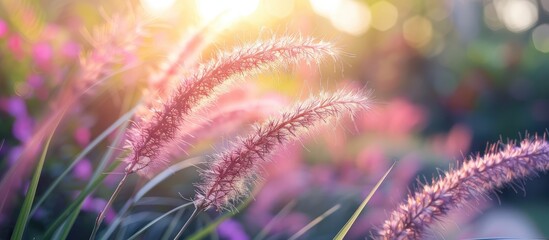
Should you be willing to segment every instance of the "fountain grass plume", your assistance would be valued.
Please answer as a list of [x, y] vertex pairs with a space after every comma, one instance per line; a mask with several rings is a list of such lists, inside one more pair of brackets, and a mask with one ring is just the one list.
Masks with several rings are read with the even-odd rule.
[[362, 92], [345, 90], [341, 90], [333, 94], [323, 93], [316, 97], [312, 97], [302, 102], [296, 104], [282, 112], [278, 117], [271, 118], [262, 124], [256, 124], [249, 135], [236, 139], [228, 150], [216, 155], [208, 169], [201, 171], [202, 183], [196, 185], [198, 189], [194, 200], [195, 210], [187, 220], [174, 239], [179, 239], [192, 220], [201, 212], [213, 207], [218, 210], [227, 209], [234, 209], [234, 205], [247, 196], [254, 181], [260, 177], [263, 164], [270, 160], [272, 153], [290, 142], [298, 139], [320, 125], [325, 124], [346, 114], [354, 115], [359, 109], [368, 109], [370, 105], [370, 98]]
[[476, 197], [481, 197], [505, 184], [532, 176], [549, 169], [549, 145], [545, 137], [536, 137], [523, 139], [519, 144], [512, 142], [506, 145], [498, 144], [491, 145], [484, 156], [477, 156], [464, 163], [461, 167], [446, 172], [444, 176], [423, 187], [423, 190], [409, 195], [406, 201], [399, 206], [390, 215], [379, 232], [381, 239], [420, 239], [431, 224], [452, 209], [464, 205], [467, 201]]
[[289, 108], [278, 117], [272, 118], [261, 124], [256, 124], [248, 136], [237, 139], [228, 150], [216, 156], [210, 167], [201, 173], [203, 183], [199, 184], [195, 203], [196, 209], [205, 210], [211, 207], [215, 207], [219, 210], [229, 208], [248, 194], [249, 187], [260, 174], [260, 167], [270, 159], [270, 155], [277, 149], [292, 141], [299, 138], [320, 124], [327, 123], [332, 119], [348, 114], [353, 115], [357, 110], [369, 108], [370, 100], [367, 96], [360, 92], [341, 90], [332, 94], [322, 93], [317, 97], [310, 98]]
[[[310, 38], [282, 37], [284, 38], [275, 38], [265, 41], [258, 41], [250, 45], [237, 48], [231, 52], [218, 53], [218, 57], [199, 67], [197, 71], [189, 76], [183, 78], [179, 84], [170, 92], [168, 98], [161, 98], [157, 103], [147, 106], [149, 111], [141, 111], [127, 133], [127, 143], [125, 148], [131, 151], [125, 160], [126, 164], [125, 173], [103, 210], [98, 214], [90, 239], [94, 239], [98, 229], [105, 216], [105, 211], [112, 203], [119, 193], [129, 174], [135, 173], [150, 178], [155, 171], [149, 170], [158, 169], [168, 165], [165, 151], [169, 150], [170, 143], [176, 140], [186, 117], [191, 113], [211, 102], [219, 93], [223, 86], [238, 79], [242, 79], [267, 70], [304, 61], [308, 63], [317, 63], [325, 56], [331, 56], [335, 58], [336, 52], [332, 44]], [[155, 102], [147, 99], [147, 103]]]
[[303, 61], [310, 63], [317, 62], [326, 55], [335, 57], [335, 51], [332, 44], [307, 38], [284, 37], [282, 38], [274, 38], [267, 41], [259, 41], [250, 45], [237, 48], [231, 52], [219, 54], [217, 58], [199, 67], [198, 71], [182, 80], [172, 91], [168, 97], [150, 107], [150, 111], [138, 117], [128, 133], [127, 148], [132, 151], [126, 160], [127, 165], [126, 172], [130, 173], [137, 172], [141, 175], [151, 177], [147, 169], [150, 164], [161, 165], [166, 165], [167, 160], [162, 157], [162, 152], [168, 143], [174, 141], [186, 116], [210, 102], [216, 97], [223, 86], [237, 79], [242, 79], [267, 70]]

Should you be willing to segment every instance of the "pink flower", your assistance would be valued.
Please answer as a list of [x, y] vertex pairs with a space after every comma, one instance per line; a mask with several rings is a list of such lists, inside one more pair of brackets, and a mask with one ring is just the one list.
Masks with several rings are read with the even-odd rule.
[[32, 55], [34, 60], [40, 67], [45, 68], [51, 63], [53, 56], [53, 51], [49, 43], [45, 42], [39, 42], [34, 45], [32, 49]]
[[1, 20], [0, 21], [0, 38], [2, 38], [7, 35], [9, 29], [8, 26], [5, 21]]

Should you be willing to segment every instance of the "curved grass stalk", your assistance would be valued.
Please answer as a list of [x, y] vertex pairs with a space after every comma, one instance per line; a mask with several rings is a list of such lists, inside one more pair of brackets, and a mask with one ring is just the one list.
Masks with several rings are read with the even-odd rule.
[[123, 124], [129, 120], [133, 115], [137, 108], [137, 106], [131, 110], [126, 113], [117, 120], [99, 135], [79, 153], [70, 165], [48, 186], [48, 188], [36, 203], [31, 211], [31, 217], [43, 203], [51, 194], [53, 191], [70, 172], [76, 165], [79, 162], [92, 150], [102, 141]]
[[[50, 134], [47, 140], [37, 166], [26, 195], [15, 226], [15, 229], [11, 237], [11, 240], [22, 240], [23, 236], [30, 213], [31, 208], [35, 197], [36, 191], [41, 174], [50, 143], [56, 129], [53, 129]], [[59, 122], [55, 125], [57, 126]]]
[[173, 165], [162, 172], [156, 176], [148, 182], [130, 199], [126, 203], [123, 207], [119, 212], [117, 216], [107, 229], [100, 239], [104, 240], [109, 239], [116, 229], [121, 222], [128, 210], [141, 199], [151, 190], [167, 178], [171, 176], [175, 173], [189, 167], [194, 166], [201, 163], [202, 159], [201, 157], [194, 157]]
[[395, 165], [397, 163], [393, 163], [393, 165], [388, 169], [384, 175], [377, 183], [354, 213], [352, 216], [347, 222], [340, 230], [334, 238], [334, 240], [343, 240], [345, 236], [348, 232], [360, 214], [367, 204], [379, 187], [383, 181], [384, 181]]
[[233, 211], [226, 213], [217, 219], [212, 223], [203, 228], [199, 231], [188, 237], [187, 240], [199, 240], [204, 238], [209, 234], [215, 230], [219, 225], [227, 219], [234, 216], [239, 213], [249, 205], [254, 198], [253, 194], [252, 196], [248, 198], [244, 201], [237, 207], [235, 211]]
[[305, 233], [315, 226], [323, 220], [332, 214], [336, 211], [341, 207], [341, 204], [337, 204], [323, 213], [323, 214], [319, 216], [312, 221], [297, 232], [288, 239], [291, 240], [295, 240], [302, 236]]
[[128, 240], [132, 240], [134, 239], [150, 227], [165, 217], [179, 210], [189, 206], [193, 203], [191, 202], [184, 204], [173, 209], [163, 214], [147, 224], [137, 232], [130, 237], [129, 236]]
[[[58, 229], [66, 220], [75, 209], [83, 202], [85, 198], [99, 186], [107, 176], [108, 175], [104, 174], [94, 181], [89, 189], [84, 189], [77, 197], [65, 210], [61, 215], [57, 217], [49, 227], [44, 235], [43, 239], [51, 239], [53, 235]], [[115, 162], [111, 164], [107, 171], [111, 171], [115, 169], [121, 162]]]
[[[109, 149], [102, 158], [99, 165], [92, 176], [90, 182], [86, 185], [85, 189], [91, 188], [91, 183], [96, 179], [102, 174], [104, 174], [104, 170], [112, 157], [114, 153], [115, 148], [109, 148]], [[65, 239], [73, 225], [74, 221], [78, 215], [80, 211], [82, 204], [81, 204], [73, 211], [72, 216], [68, 219], [73, 219], [68, 221], [63, 225], [64, 229], [60, 239]], [[127, 126], [128, 122], [125, 123], [119, 130], [115, 139], [113, 143], [114, 146], [118, 145], [121, 141], [124, 135], [125, 130]]]

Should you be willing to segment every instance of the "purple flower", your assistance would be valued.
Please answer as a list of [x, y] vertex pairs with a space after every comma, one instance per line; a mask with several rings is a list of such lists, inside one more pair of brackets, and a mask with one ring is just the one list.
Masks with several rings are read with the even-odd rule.
[[6, 109], [9, 114], [16, 118], [21, 117], [26, 117], [27, 115], [27, 110], [25, 102], [22, 98], [18, 97], [12, 97], [8, 99], [7, 104], [7, 109]]
[[12, 131], [13, 131], [13, 134], [19, 141], [24, 142], [28, 141], [31, 138], [32, 134], [33, 124], [33, 120], [27, 116], [17, 117], [14, 123]]
[[245, 240], [249, 239], [240, 223], [232, 219], [227, 219], [227, 220], [221, 223], [217, 229], [219, 235], [223, 238], [229, 240]]
[[83, 180], [87, 180], [91, 177], [93, 169], [91, 162], [87, 159], [82, 159], [75, 167], [73, 170], [73, 176], [78, 179]]

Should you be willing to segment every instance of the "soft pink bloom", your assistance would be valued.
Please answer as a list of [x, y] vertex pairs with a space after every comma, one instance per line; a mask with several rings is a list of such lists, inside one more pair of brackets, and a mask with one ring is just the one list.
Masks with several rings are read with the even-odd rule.
[[53, 52], [52, 48], [50, 44], [46, 42], [37, 42], [32, 48], [32, 55], [34, 60], [38, 65], [39, 66], [43, 68], [47, 68], [51, 63], [53, 56]]
[[15, 57], [19, 60], [21, 60], [22, 59], [24, 55], [23, 48], [23, 41], [21, 37], [17, 35], [11, 35], [8, 39], [8, 45], [7, 43], [8, 48]]
[[372, 114], [365, 114], [361, 115], [359, 120], [357, 120], [357, 124], [360, 128], [362, 130], [366, 132], [381, 132], [395, 136], [404, 136], [408, 133], [421, 129], [425, 124], [427, 113], [421, 106], [416, 105], [405, 99], [396, 99], [384, 104], [378, 104], [370, 113]]
[[4, 21], [0, 19], [0, 38], [2, 38], [7, 35], [7, 34], [9, 30], [8, 26], [5, 21]]
[[81, 126], [80, 125], [74, 132], [74, 137], [76, 141], [79, 145], [83, 147], [87, 145], [90, 141], [91, 137], [91, 133], [89, 127]]
[[449, 159], [462, 156], [464, 153], [468, 152], [472, 139], [472, 131], [465, 125], [458, 124], [454, 125], [446, 135], [437, 135], [433, 136], [432, 141], [432, 145], [433, 151], [440, 154], [445, 156]]
[[72, 42], [69, 41], [64, 44], [61, 50], [61, 54], [70, 60], [73, 59], [77, 58], [80, 51], [80, 46], [78, 43]]

